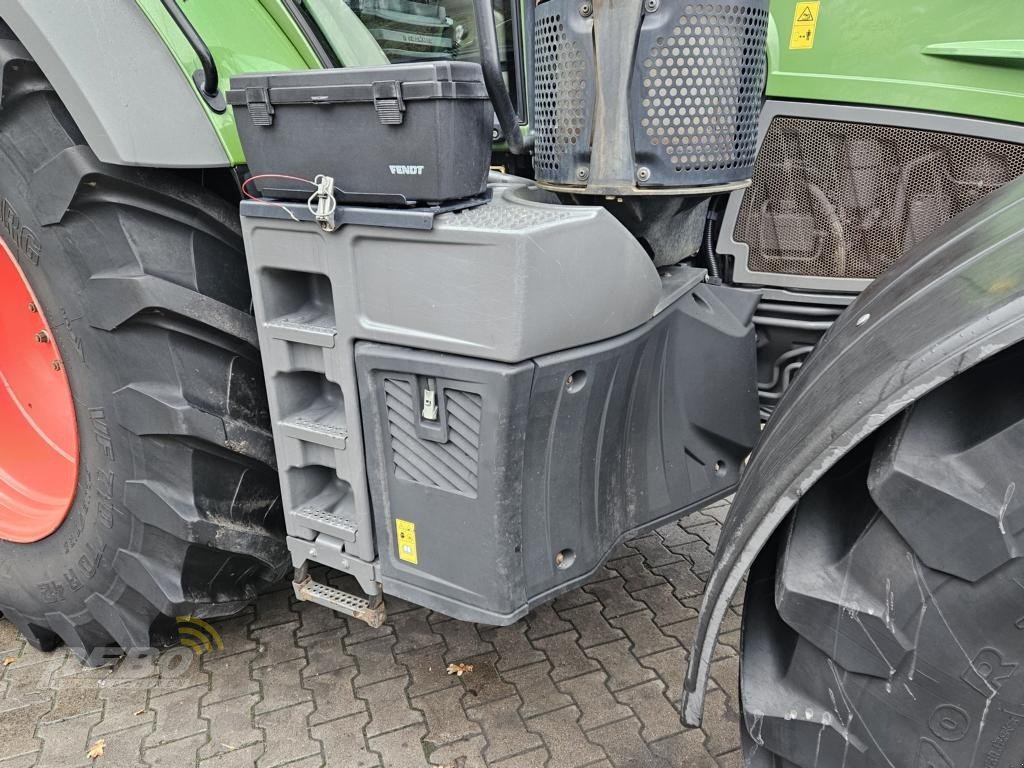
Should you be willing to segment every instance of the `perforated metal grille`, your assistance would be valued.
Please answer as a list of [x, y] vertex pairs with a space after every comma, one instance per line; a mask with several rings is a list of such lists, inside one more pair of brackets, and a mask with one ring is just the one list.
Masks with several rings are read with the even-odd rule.
[[419, 438], [415, 429], [417, 396], [408, 380], [388, 378], [384, 380], [385, 395], [395, 476], [401, 479], [472, 496], [477, 494], [482, 399], [479, 394], [445, 389], [445, 400], [448, 442], [440, 443]]
[[752, 186], [743, 195], [734, 238], [749, 245], [748, 267], [751, 271], [827, 277], [874, 278], [888, 268], [912, 246], [956, 214], [1024, 172], [1024, 145], [963, 135], [901, 127], [783, 116], [772, 119], [755, 166]]
[[536, 131], [534, 165], [539, 172], [558, 172], [583, 137], [586, 111], [586, 67], [584, 58], [576, 41], [569, 39], [560, 14], [544, 17], [538, 17], [535, 24], [535, 113]]
[[765, 75], [764, 47], [768, 25], [768, 11], [763, 8], [727, 3], [694, 3], [686, 5], [669, 33], [657, 37], [654, 46], [644, 52], [643, 71], [642, 128], [651, 145], [660, 149], [676, 172], [715, 171], [749, 168], [755, 161], [758, 119]]

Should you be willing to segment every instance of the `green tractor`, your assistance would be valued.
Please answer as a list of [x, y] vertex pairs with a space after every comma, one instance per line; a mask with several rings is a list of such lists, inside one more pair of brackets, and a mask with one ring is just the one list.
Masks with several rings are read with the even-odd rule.
[[[733, 494], [686, 675], [683, 719], [698, 724], [719, 627], [746, 581], [741, 681], [743, 751], [749, 766], [1019, 766], [1024, 750], [1024, 401], [1018, 381], [1024, 362], [1024, 12], [1013, 2], [834, 0], [539, 0], [135, 0], [0, 0], [0, 612], [42, 651], [64, 643], [89, 664], [176, 641], [176, 618], [230, 616], [289, 574], [298, 597], [379, 626], [391, 595], [467, 621], [506, 625], [591, 576], [620, 542]], [[400, 190], [461, 167], [482, 146], [486, 190], [452, 204], [345, 197], [345, 178], [297, 177], [256, 157], [270, 136], [325, 169], [339, 158]], [[472, 129], [415, 101], [427, 93], [474, 101]], [[359, 100], [380, 123], [359, 134], [329, 110]], [[429, 68], [453, 80], [408, 86], [381, 73]], [[391, 141], [422, 122], [433, 141]], [[295, 109], [320, 120], [320, 133], [298, 130]]]

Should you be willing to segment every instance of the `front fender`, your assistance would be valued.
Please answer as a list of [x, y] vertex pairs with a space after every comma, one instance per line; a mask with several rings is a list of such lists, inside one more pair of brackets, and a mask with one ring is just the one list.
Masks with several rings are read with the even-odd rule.
[[826, 335], [775, 412], [753, 452], [722, 531], [714, 568], [708, 581], [684, 687], [683, 702], [684, 720], [692, 726], [700, 723], [711, 660], [721, 622], [737, 588], [753, 560], [802, 495], [848, 451], [915, 400], [967, 368], [1024, 338], [1024, 177], [976, 204], [924, 241], [860, 295]]

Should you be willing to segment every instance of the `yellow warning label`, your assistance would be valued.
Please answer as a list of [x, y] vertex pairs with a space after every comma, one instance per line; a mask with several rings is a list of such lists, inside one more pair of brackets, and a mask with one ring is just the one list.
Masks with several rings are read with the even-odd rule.
[[789, 47], [791, 50], [808, 49], [813, 48], [816, 28], [819, 16], [820, 0], [815, 0], [808, 2], [797, 2], [795, 7]]
[[399, 519], [396, 519], [397, 540], [399, 559], [418, 565], [417, 553], [415, 524], [411, 522]]

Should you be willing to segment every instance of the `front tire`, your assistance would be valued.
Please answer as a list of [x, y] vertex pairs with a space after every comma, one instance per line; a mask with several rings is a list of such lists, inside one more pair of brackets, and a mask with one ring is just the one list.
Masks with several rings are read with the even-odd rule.
[[176, 641], [175, 616], [218, 616], [236, 611], [286, 572], [288, 565], [269, 422], [237, 215], [232, 206], [181, 174], [106, 166], [96, 161], [62, 103], [19, 44], [3, 40], [3, 102], [0, 114], [0, 195], [4, 241], [10, 246], [50, 325], [71, 385], [78, 430], [79, 466], [74, 500], [62, 525], [53, 534], [32, 543], [0, 542], [0, 610], [37, 648], [50, 649], [62, 641], [83, 658], [101, 662], [110, 649], [148, 648]]
[[749, 577], [745, 608], [741, 673], [744, 748], [749, 765], [762, 767], [863, 766], [933, 768], [1019, 766], [1024, 756], [1024, 550], [1024, 399], [1019, 395], [1023, 350], [1011, 350], [966, 372], [925, 397], [846, 458], [807, 493], [773, 547], [760, 555]]

